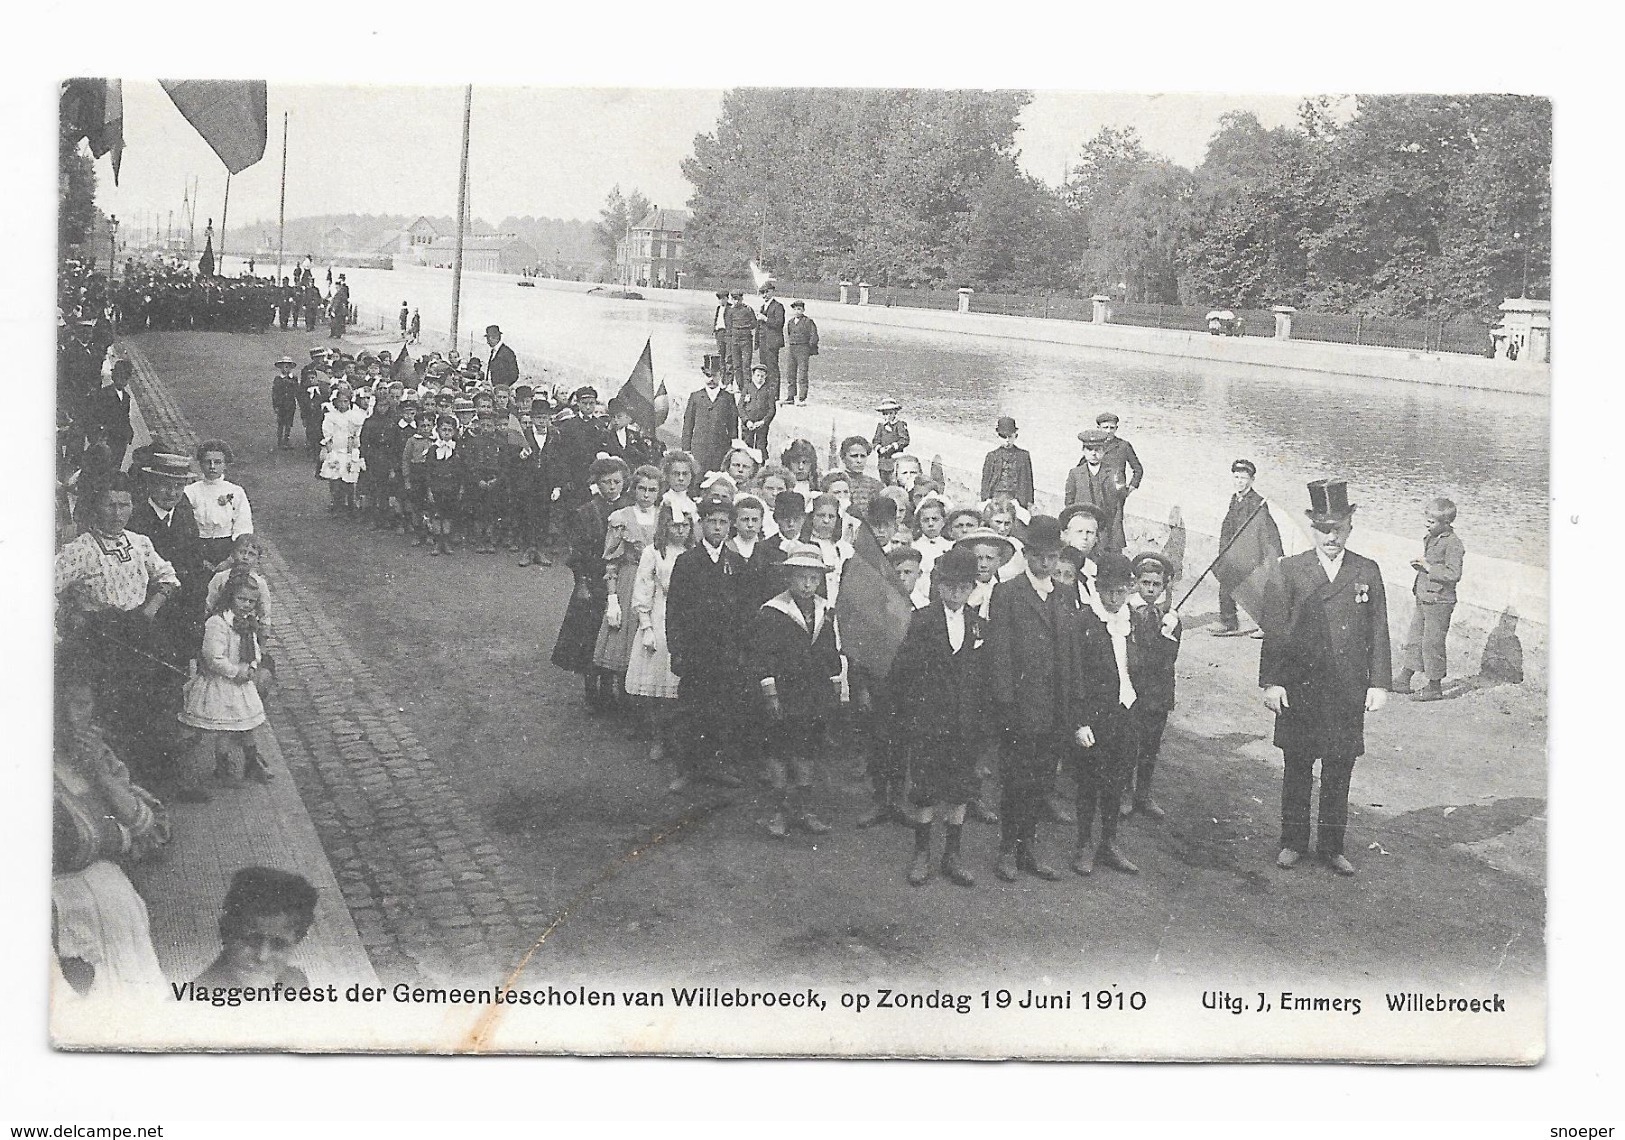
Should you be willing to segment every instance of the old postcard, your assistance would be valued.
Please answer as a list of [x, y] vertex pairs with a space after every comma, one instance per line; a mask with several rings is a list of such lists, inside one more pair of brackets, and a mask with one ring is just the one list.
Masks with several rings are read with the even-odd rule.
[[1552, 105], [1535, 95], [1082, 94], [1050, 89], [569, 89], [74, 77], [61, 82], [50, 1039], [59, 1050], [569, 1053], [1535, 1064], [1545, 1055]]

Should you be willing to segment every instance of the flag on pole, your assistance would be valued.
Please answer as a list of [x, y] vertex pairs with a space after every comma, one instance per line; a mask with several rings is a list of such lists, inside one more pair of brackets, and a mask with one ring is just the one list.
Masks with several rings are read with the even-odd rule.
[[391, 367], [391, 381], [397, 380], [408, 374], [408, 368], [411, 362], [407, 346], [409, 342], [403, 341], [400, 351], [393, 361]]
[[190, 81], [160, 80], [160, 84], [180, 112], [209, 144], [231, 174], [237, 174], [258, 162], [263, 157], [267, 141], [267, 90], [265, 81]]
[[889, 671], [910, 624], [913, 607], [894, 569], [869, 527], [858, 526], [851, 539], [854, 551], [842, 568], [835, 610], [837, 617], [842, 650], [851, 662], [877, 677], [884, 677]]
[[124, 141], [121, 79], [69, 79], [62, 85], [61, 100], [62, 121], [74, 139], [85, 137], [93, 157], [99, 158], [110, 153], [115, 185], [118, 184]]
[[619, 398], [629, 404], [633, 411], [633, 421], [651, 437], [668, 416], [670, 405], [669, 396], [663, 381], [657, 382], [653, 374], [651, 342], [647, 339], [641, 355], [618, 394]]
[[205, 277], [213, 276], [215, 268], [215, 260], [212, 248], [212, 233], [206, 233], [205, 248], [198, 262], [198, 274]]
[[1213, 564], [1213, 572], [1221, 587], [1236, 600], [1238, 606], [1263, 628], [1265, 588], [1282, 554], [1281, 537], [1265, 500], [1260, 500], [1258, 505], [1240, 526]]

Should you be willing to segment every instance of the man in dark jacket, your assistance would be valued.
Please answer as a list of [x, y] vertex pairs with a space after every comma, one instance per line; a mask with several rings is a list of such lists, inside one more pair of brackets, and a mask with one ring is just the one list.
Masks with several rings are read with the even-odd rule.
[[792, 313], [784, 327], [784, 335], [790, 362], [789, 382], [783, 393], [784, 402], [788, 404], [793, 402], [803, 406], [807, 403], [809, 387], [810, 358], [819, 354], [818, 328], [815, 322], [805, 315], [805, 302], [798, 300], [791, 303]]
[[999, 753], [1002, 776], [1000, 855], [995, 870], [1001, 880], [1012, 883], [1020, 870], [1053, 882], [1060, 875], [1037, 856], [1036, 832], [1044, 797], [1060, 743], [1061, 693], [1057, 670], [1061, 612], [1052, 577], [1062, 548], [1058, 519], [1042, 515], [1031, 518], [1024, 550], [1027, 566], [1024, 573], [994, 587], [990, 604], [989, 666], [991, 695], [1002, 737]]
[[1065, 492], [1065, 504], [1086, 503], [1098, 507], [1105, 519], [1097, 541], [1097, 551], [1122, 553], [1126, 544], [1123, 512], [1127, 491], [1120, 469], [1104, 460], [1111, 437], [1099, 429], [1081, 432], [1078, 437], [1083, 446], [1083, 455], [1078, 464], [1069, 472]]
[[1318, 855], [1338, 873], [1352, 876], [1354, 868], [1344, 853], [1350, 779], [1355, 761], [1364, 751], [1364, 715], [1383, 709], [1392, 677], [1386, 598], [1380, 569], [1375, 562], [1345, 549], [1356, 507], [1348, 502], [1346, 481], [1322, 480], [1308, 484], [1312, 504], [1308, 512], [1315, 549], [1282, 560], [1265, 596], [1259, 679], [1266, 706], [1276, 717], [1274, 742], [1283, 754], [1282, 830], [1278, 865], [1285, 870], [1295, 866], [1310, 844], [1309, 810], [1315, 760], [1321, 760]]
[[1282, 539], [1266, 502], [1253, 487], [1257, 467], [1249, 460], [1242, 458], [1234, 461], [1231, 470], [1235, 489], [1220, 528], [1219, 547], [1227, 552], [1221, 566], [1216, 568], [1219, 585], [1220, 628], [1213, 631], [1216, 636], [1237, 636], [1240, 632], [1236, 597], [1226, 585], [1227, 567], [1242, 568], [1273, 564], [1283, 556]]
[[561, 508], [572, 509], [588, 501], [592, 492], [587, 472], [600, 451], [608, 452], [608, 434], [600, 428], [596, 418], [597, 392], [592, 386], [582, 386], [573, 392], [571, 406], [558, 414], [553, 421], [551, 446], [557, 454], [561, 493], [558, 501]]
[[180, 583], [180, 590], [160, 612], [159, 636], [166, 660], [181, 669], [200, 649], [208, 582], [215, 569], [205, 560], [197, 522], [184, 490], [192, 477], [189, 460], [182, 455], [155, 452], [141, 469], [140, 491], [126, 529], [149, 537], [157, 554], [173, 566]]
[[786, 316], [784, 306], [776, 299], [774, 282], [769, 281], [762, 285], [760, 291], [762, 301], [756, 329], [756, 343], [759, 362], [768, 368], [768, 383], [776, 403], [781, 393], [780, 351], [784, 348]]
[[741, 660], [744, 620], [738, 586], [742, 569], [740, 556], [727, 545], [735, 508], [729, 499], [708, 499], [700, 506], [700, 540], [674, 562], [667, 595], [667, 635], [672, 671], [679, 679], [678, 697], [682, 739], [678, 760], [680, 771], [670, 790], [681, 793], [697, 778], [735, 789], [743, 783], [730, 769], [736, 762], [745, 693]]
[[[486, 376], [493, 387], [512, 387], [518, 384], [519, 372], [516, 356], [512, 348], [503, 343], [502, 332], [499, 326], [492, 324], [485, 329], [485, 338], [490, 350], [485, 370]], [[403, 314], [403, 333], [405, 330], [405, 319]]]
[[777, 385], [773, 385], [767, 364], [759, 363], [752, 367], [749, 380], [741, 386], [739, 400], [739, 419], [741, 438], [746, 445], [756, 449], [764, 456], [770, 454], [768, 441], [770, 427], [777, 409]]
[[114, 361], [110, 386], [95, 389], [89, 402], [88, 417], [90, 423], [100, 426], [105, 432], [113, 468], [122, 470], [127, 450], [133, 438], [133, 428], [131, 418], [132, 396], [127, 387], [134, 368], [129, 361], [121, 358]]
[[721, 386], [722, 363], [707, 355], [702, 367], [707, 383], [688, 397], [685, 408], [681, 447], [695, 457], [700, 476], [721, 469], [725, 457], [738, 433], [739, 415], [734, 395]]
[[755, 340], [758, 319], [756, 311], [745, 302], [743, 290], [733, 290], [730, 294], [730, 304], [726, 314], [726, 329], [727, 333], [726, 376], [737, 386], [747, 382]]

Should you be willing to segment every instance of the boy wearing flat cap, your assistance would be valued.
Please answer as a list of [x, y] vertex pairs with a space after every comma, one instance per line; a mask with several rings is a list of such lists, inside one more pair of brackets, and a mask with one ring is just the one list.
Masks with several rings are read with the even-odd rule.
[[1083, 448], [1083, 454], [1078, 463], [1069, 473], [1065, 489], [1065, 502], [1068, 506], [1078, 503], [1090, 504], [1099, 509], [1104, 520], [1097, 542], [1097, 549], [1103, 553], [1122, 553], [1126, 542], [1123, 521], [1123, 510], [1128, 491], [1123, 473], [1104, 459], [1112, 437], [1101, 429], [1081, 431], [1078, 438]]
[[1355, 511], [1344, 480], [1319, 480], [1309, 484], [1309, 518], [1314, 549], [1282, 559], [1265, 592], [1259, 680], [1266, 706], [1275, 717], [1274, 742], [1283, 754], [1282, 826], [1278, 867], [1292, 869], [1310, 847], [1309, 809], [1316, 759], [1322, 764], [1318, 821], [1318, 854], [1337, 874], [1354, 875], [1355, 869], [1344, 853], [1350, 779], [1355, 761], [1364, 752], [1364, 716], [1383, 709], [1392, 678], [1386, 596], [1378, 563], [1346, 549]]
[[1220, 627], [1213, 631], [1215, 636], [1237, 636], [1241, 634], [1237, 602], [1231, 588], [1238, 584], [1231, 572], [1267, 564], [1272, 565], [1282, 557], [1283, 547], [1279, 531], [1266, 502], [1253, 486], [1257, 467], [1248, 459], [1238, 458], [1231, 465], [1234, 490], [1220, 529], [1220, 548], [1227, 552], [1214, 569], [1219, 582]]
[[1133, 559], [1133, 595], [1129, 598], [1132, 623], [1129, 646], [1129, 667], [1136, 698], [1132, 711], [1137, 741], [1136, 759], [1122, 789], [1120, 811], [1124, 817], [1137, 811], [1156, 821], [1164, 818], [1165, 813], [1152, 796], [1153, 777], [1168, 716], [1175, 703], [1175, 669], [1181, 642], [1180, 613], [1161, 606], [1175, 572], [1171, 561], [1159, 553], [1144, 553]]

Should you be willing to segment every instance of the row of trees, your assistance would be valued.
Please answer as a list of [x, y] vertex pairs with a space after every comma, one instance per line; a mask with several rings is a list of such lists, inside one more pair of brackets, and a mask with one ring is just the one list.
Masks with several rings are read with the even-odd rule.
[[900, 285], [1111, 294], [1137, 301], [1248, 308], [1285, 303], [1308, 309], [1401, 316], [1486, 314], [1509, 295], [1549, 296], [1551, 109], [1546, 100], [1516, 96], [1368, 96], [1304, 101], [1297, 125], [1267, 129], [1249, 112], [1226, 114], [1194, 171], [1149, 151], [1132, 128], [1105, 128], [1084, 144], [1064, 186], [1051, 188], [1019, 170], [1015, 140], [1026, 92], [737, 90], [727, 94], [715, 132], [699, 136], [683, 171], [695, 188], [686, 254], [693, 271], [733, 276], [754, 256], [788, 279], [861, 278]]

